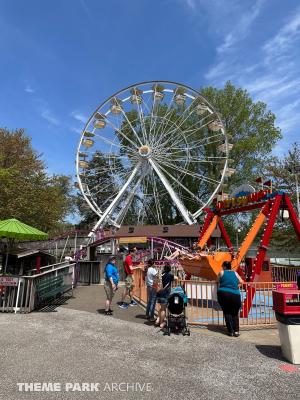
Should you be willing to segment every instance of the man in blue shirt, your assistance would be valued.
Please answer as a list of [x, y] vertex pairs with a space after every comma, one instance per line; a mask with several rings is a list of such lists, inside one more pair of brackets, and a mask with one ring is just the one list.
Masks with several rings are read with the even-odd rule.
[[111, 305], [112, 299], [118, 287], [119, 279], [118, 269], [117, 268], [115, 264], [116, 262], [116, 257], [114, 256], [109, 257], [109, 258], [108, 262], [105, 267], [104, 272], [104, 279], [105, 277], [104, 288], [106, 293], [105, 314], [106, 315], [112, 315]]

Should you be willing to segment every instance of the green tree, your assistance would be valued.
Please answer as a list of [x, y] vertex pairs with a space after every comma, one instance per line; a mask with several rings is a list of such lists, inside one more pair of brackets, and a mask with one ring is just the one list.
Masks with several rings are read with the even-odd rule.
[[266, 158], [271, 152], [278, 140], [282, 137], [280, 129], [275, 126], [275, 115], [269, 110], [267, 110], [267, 105], [260, 101], [254, 102], [247, 91], [240, 88], [236, 88], [231, 82], [227, 82], [224, 89], [217, 89], [212, 87], [202, 88], [201, 92], [211, 103], [219, 113], [225, 126], [227, 134], [229, 135], [230, 141], [234, 146], [230, 152], [231, 166], [236, 169], [236, 173], [228, 180], [228, 190], [237, 185], [247, 182], [252, 183], [263, 171]]
[[71, 190], [71, 177], [55, 175], [49, 177], [45, 170], [45, 165], [40, 156], [32, 147], [31, 140], [25, 133], [23, 129], [19, 129], [12, 131], [5, 129], [0, 129], [0, 184], [1, 188], [0, 195], [0, 219], [15, 218], [19, 219], [24, 222], [47, 232], [56, 231], [58, 228], [63, 226], [65, 217], [73, 210]]
[[[299, 179], [300, 173], [300, 148], [298, 143], [293, 143], [287, 153], [281, 158], [274, 156], [272, 157], [266, 162], [264, 170], [264, 175], [267, 179], [271, 179], [273, 183], [273, 189], [283, 191], [289, 194], [297, 212], [296, 179]], [[272, 245], [279, 250], [284, 249], [291, 253], [295, 252], [299, 247], [299, 242], [293, 228], [288, 220], [279, 220], [276, 224], [272, 237]]]
[[[87, 196], [92, 195], [93, 201], [98, 205], [104, 207], [109, 205], [108, 202], [112, 193], [114, 193], [115, 185], [114, 177], [109, 163], [110, 160], [106, 157], [100, 151], [96, 151], [89, 162], [89, 168], [81, 174], [81, 180], [83, 185], [88, 184], [89, 192], [86, 192]], [[82, 219], [81, 224], [90, 224], [91, 228], [99, 218], [95, 213], [88, 205], [81, 193], [78, 193], [76, 203], [79, 211], [83, 218]]]

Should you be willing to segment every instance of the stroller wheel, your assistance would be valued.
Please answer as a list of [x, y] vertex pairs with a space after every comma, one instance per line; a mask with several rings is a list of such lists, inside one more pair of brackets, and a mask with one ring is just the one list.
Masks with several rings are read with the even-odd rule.
[[163, 335], [167, 335], [170, 336], [171, 330], [169, 327], [166, 327], [164, 330], [164, 331]]

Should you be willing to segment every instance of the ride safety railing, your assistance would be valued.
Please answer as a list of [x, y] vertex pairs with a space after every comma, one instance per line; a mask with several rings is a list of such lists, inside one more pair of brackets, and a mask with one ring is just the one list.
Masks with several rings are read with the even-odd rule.
[[[225, 325], [223, 313], [217, 299], [217, 295], [218, 283], [214, 281], [190, 280], [183, 280], [179, 278], [176, 285], [180, 285], [185, 289], [188, 299], [188, 304], [186, 310], [187, 321], [190, 325], [207, 326], [221, 326]], [[276, 318], [273, 309], [273, 304], [272, 291], [276, 289], [280, 285], [294, 285], [295, 281], [291, 282], [246, 282], [241, 289], [241, 294], [242, 306], [240, 314], [240, 327], [270, 326], [276, 324]], [[134, 293], [135, 298], [143, 305], [147, 305], [147, 290], [144, 277], [145, 273], [141, 270], [135, 270], [134, 275], [134, 280], [135, 284]], [[247, 313], [242, 312], [247, 309]]]
[[13, 312], [28, 313], [34, 310], [50, 300], [62, 295], [66, 292], [73, 289], [73, 285], [75, 273], [75, 263], [70, 264], [67, 262], [62, 262], [64, 263], [55, 264], [51, 266], [47, 266], [47, 270], [37, 274], [22, 276], [2, 276], [0, 284], [0, 312]]
[[300, 270], [300, 266], [284, 265], [277, 265], [273, 264], [271, 265], [272, 275], [272, 280], [277, 282], [278, 281], [289, 281], [289, 282], [293, 281], [297, 281], [297, 275]]

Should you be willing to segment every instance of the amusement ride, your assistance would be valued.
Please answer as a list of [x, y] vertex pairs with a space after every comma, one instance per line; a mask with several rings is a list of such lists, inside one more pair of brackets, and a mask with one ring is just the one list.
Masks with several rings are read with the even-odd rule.
[[220, 190], [224, 178], [234, 172], [228, 165], [228, 157], [230, 148], [224, 126], [219, 115], [210, 103], [199, 93], [193, 89], [181, 84], [163, 81], [151, 81], [133, 85], [114, 94], [100, 105], [91, 116], [84, 127], [78, 146], [76, 158], [77, 185], [90, 208], [95, 212], [99, 219], [93, 231], [108, 224], [118, 228], [124, 222], [129, 211], [136, 224], [165, 224], [165, 216], [161, 200], [167, 198], [176, 208], [184, 223], [192, 225]]
[[[232, 147], [220, 116], [207, 99], [194, 89], [182, 84], [166, 81], [147, 81], [130, 86], [115, 93], [101, 104], [89, 118], [83, 130], [78, 146], [76, 158], [77, 185], [90, 208], [98, 217], [98, 221], [89, 236], [93, 236], [97, 230], [109, 225], [117, 229], [125, 223], [164, 225], [166, 212], [161, 203], [167, 199], [181, 219], [181, 223], [191, 225], [199, 222], [199, 217], [206, 214], [199, 236], [197, 251], [193, 252], [176, 244], [161, 240], [173, 253], [170, 258], [175, 258], [189, 275], [215, 281], [224, 261], [232, 261], [232, 268], [240, 273], [247, 281], [254, 282], [259, 280], [276, 217], [286, 212], [300, 241], [300, 224], [288, 194], [281, 192], [273, 192], [271, 187], [235, 193], [233, 197], [223, 196], [223, 183], [225, 178], [231, 176], [235, 171], [230, 165], [229, 153]], [[259, 213], [239, 249], [235, 253], [232, 243], [221, 218], [226, 215], [251, 211], [258, 208]], [[210, 250], [211, 236], [218, 227], [227, 248], [226, 251]], [[241, 266], [250, 247], [260, 233], [261, 239], [256, 256], [249, 260], [247, 274]], [[246, 316], [249, 311], [254, 292], [250, 286], [242, 313]]]

